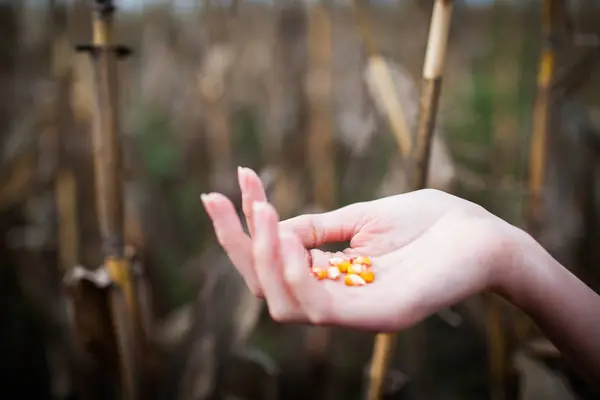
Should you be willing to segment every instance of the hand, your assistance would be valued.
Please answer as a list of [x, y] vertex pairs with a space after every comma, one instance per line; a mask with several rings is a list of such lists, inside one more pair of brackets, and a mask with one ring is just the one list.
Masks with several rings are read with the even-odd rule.
[[[428, 189], [350, 205], [330, 212], [299, 216], [280, 222], [276, 210], [267, 202], [263, 186], [258, 176], [250, 169], [238, 168], [238, 178], [242, 193], [243, 209], [251, 236], [246, 234], [232, 202], [222, 194], [214, 193], [202, 196], [203, 203], [212, 220], [218, 240], [252, 292], [265, 298], [272, 318], [281, 322], [299, 322], [323, 325], [335, 325], [382, 332], [394, 331], [411, 326], [432, 314], [454, 304], [475, 293], [494, 287], [500, 280], [496, 271], [509, 259], [515, 228], [475, 204], [440, 191]], [[315, 249], [325, 243], [350, 241], [350, 247], [342, 252], [347, 256], [362, 255], [371, 256], [376, 277], [374, 283], [361, 287], [348, 287], [338, 281], [318, 281], [308, 273], [311, 265], [326, 266], [332, 254]]]

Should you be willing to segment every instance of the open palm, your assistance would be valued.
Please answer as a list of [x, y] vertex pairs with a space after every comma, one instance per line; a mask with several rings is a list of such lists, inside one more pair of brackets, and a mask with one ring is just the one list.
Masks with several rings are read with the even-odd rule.
[[[488, 266], [497, 252], [489, 250], [502, 248], [498, 226], [508, 225], [477, 205], [436, 190], [424, 190], [351, 205], [327, 213], [303, 215], [280, 222], [276, 211], [267, 201], [263, 186], [257, 175], [250, 169], [240, 168], [238, 172], [243, 208], [250, 234], [246, 234], [231, 201], [219, 193], [203, 195], [202, 201], [212, 220], [218, 240], [252, 292], [266, 299], [271, 316], [279, 322], [305, 322], [321, 325], [340, 325], [364, 330], [393, 331], [406, 327], [489, 286], [493, 280]], [[337, 281], [318, 281], [309, 274], [309, 266], [326, 266], [332, 254], [316, 249], [324, 244], [350, 241], [350, 247], [343, 252], [347, 255], [369, 255], [372, 259], [376, 277], [374, 284], [360, 287], [348, 287]]]

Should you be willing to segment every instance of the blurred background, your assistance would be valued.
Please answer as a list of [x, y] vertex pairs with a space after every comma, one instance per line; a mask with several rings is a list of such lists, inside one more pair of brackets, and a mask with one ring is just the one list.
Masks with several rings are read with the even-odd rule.
[[[0, 399], [117, 399], [126, 375], [134, 377], [141, 389], [132, 399], [362, 399], [366, 391], [374, 334], [347, 330], [278, 324], [248, 291], [219, 246], [199, 200], [200, 194], [219, 190], [240, 202], [235, 170], [238, 164], [256, 169], [283, 218], [412, 190], [405, 176], [409, 164], [401, 152], [376, 84], [371, 59], [383, 60], [410, 130], [416, 130], [423, 65], [434, 0], [300, 2], [296, 1], [115, 0], [113, 43], [131, 48], [133, 54], [118, 61], [117, 80], [104, 79], [89, 54], [74, 51], [76, 45], [92, 43], [92, 2], [81, 0], [5, 0], [0, 3], [0, 203]], [[477, 202], [510, 222], [530, 231], [551, 253], [595, 289], [600, 289], [600, 27], [600, 3], [594, 0], [514, 1], [455, 0], [427, 184]], [[384, 386], [384, 399], [588, 399], [595, 398], [540, 333], [509, 305], [483, 294], [426, 321], [417, 337], [401, 333]], [[106, 280], [97, 206], [103, 196], [94, 176], [93, 128], [111, 106], [117, 111], [123, 166], [117, 177], [123, 181], [124, 242], [137, 300], [136, 334], [119, 333], [119, 313]], [[96, 107], [95, 98], [104, 84], [119, 86], [114, 102]], [[135, 352], [136, 362], [128, 364], [118, 360]], [[555, 11], [546, 18], [542, 12], [551, 2]], [[536, 131], [547, 140], [532, 140]]]

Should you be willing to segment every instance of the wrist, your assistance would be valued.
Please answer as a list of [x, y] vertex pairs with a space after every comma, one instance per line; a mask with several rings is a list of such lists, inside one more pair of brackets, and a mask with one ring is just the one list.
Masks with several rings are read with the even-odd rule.
[[529, 311], [531, 296], [536, 293], [553, 273], [552, 267], [554, 264], [550, 262], [551, 257], [539, 243], [528, 233], [510, 224], [505, 231], [496, 255], [494, 264], [490, 289], [526, 312]]

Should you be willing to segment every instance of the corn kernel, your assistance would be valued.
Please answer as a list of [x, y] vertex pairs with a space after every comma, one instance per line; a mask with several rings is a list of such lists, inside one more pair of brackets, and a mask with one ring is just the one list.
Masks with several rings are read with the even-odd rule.
[[346, 285], [349, 286], [362, 286], [366, 284], [365, 280], [358, 275], [347, 275], [344, 280]]
[[344, 258], [340, 257], [333, 257], [329, 259], [329, 264], [332, 266], [336, 266], [346, 261]]
[[332, 266], [328, 268], [327, 269], [327, 278], [332, 280], [336, 280], [340, 278], [341, 274], [340, 269], [339, 271], [338, 267]]
[[312, 272], [315, 277], [320, 280], [323, 280], [326, 276], [326, 272], [324, 268], [313, 266], [312, 268]]
[[362, 265], [360, 264], [353, 263], [348, 267], [347, 272], [349, 274], [360, 274], [363, 270], [364, 269]]
[[334, 280], [338, 280], [343, 277], [346, 285], [351, 286], [362, 286], [371, 283], [375, 280], [375, 274], [371, 267], [372, 262], [370, 258], [366, 256], [357, 256], [351, 257], [338, 256], [332, 257], [328, 260], [329, 267], [323, 267], [311, 266], [311, 274], [320, 280], [327, 279]]
[[371, 261], [369, 257], [363, 256], [357, 256], [359, 257], [355, 257], [352, 262], [358, 264], [366, 265], [369, 266], [371, 265]]
[[344, 257], [333, 257], [329, 259], [329, 264], [332, 266], [336, 266], [342, 273], [346, 273], [349, 265], [351, 264], [349, 260]]
[[343, 262], [337, 265], [338, 269], [343, 273], [347, 273], [349, 268], [351, 264], [350, 261], [346, 260], [343, 261]]
[[374, 272], [370, 269], [365, 269], [358, 275], [367, 283], [371, 283], [374, 281], [375, 277], [375, 276]]

